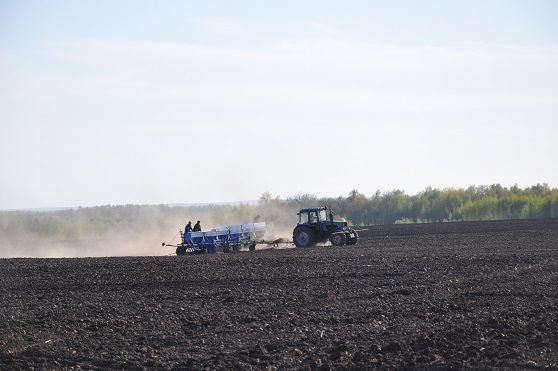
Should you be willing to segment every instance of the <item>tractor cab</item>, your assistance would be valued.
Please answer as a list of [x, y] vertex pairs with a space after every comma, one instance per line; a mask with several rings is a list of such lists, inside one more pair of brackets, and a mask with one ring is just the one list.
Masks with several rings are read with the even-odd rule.
[[308, 208], [300, 210], [299, 214], [299, 220], [298, 224], [316, 224], [322, 222], [332, 222], [332, 215], [327, 213], [327, 207], [321, 207], [319, 208]]

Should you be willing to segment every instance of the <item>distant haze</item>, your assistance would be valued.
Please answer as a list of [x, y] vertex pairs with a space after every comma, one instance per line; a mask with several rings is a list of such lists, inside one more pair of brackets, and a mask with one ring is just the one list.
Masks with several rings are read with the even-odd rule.
[[205, 203], [256, 200], [264, 190], [283, 197], [306, 191], [322, 197], [345, 195], [353, 188], [370, 195], [377, 190], [402, 189], [412, 194], [431, 186], [440, 188], [499, 183], [505, 185], [558, 184], [558, 2], [550, 0], [394, 1], [221, 2], [151, 1], [4, 1], [0, 2], [0, 209], [46, 208], [120, 204]]

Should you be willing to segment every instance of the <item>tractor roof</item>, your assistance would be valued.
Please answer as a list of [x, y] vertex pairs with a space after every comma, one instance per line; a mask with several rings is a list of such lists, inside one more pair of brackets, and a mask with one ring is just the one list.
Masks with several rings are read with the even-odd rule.
[[300, 212], [313, 212], [323, 210], [328, 208], [326, 207], [319, 207], [315, 208], [305, 208], [300, 210]]

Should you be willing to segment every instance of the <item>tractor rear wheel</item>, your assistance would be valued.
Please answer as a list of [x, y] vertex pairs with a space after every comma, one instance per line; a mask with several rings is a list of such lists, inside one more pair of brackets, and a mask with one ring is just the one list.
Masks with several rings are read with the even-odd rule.
[[346, 244], [346, 236], [344, 232], [338, 232], [330, 235], [329, 239], [333, 246], [341, 246]]
[[178, 246], [176, 250], [176, 255], [179, 256], [184, 256], [186, 252], [186, 248], [183, 246]]
[[312, 229], [306, 226], [302, 226], [295, 229], [293, 233], [293, 240], [297, 248], [298, 247], [310, 247], [314, 245], [315, 241], [315, 237], [314, 233]]

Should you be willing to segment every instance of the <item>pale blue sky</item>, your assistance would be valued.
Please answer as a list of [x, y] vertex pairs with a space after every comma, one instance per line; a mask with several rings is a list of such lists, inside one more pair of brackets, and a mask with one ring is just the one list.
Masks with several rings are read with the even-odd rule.
[[323, 196], [346, 195], [353, 187], [369, 195], [378, 190], [403, 189], [412, 194], [428, 186], [451, 187], [497, 183], [525, 186], [541, 182], [558, 185], [558, 1], [283, 1], [274, 3], [257, 1], [0, 1], [0, 209], [134, 203], [220, 202], [257, 199], [264, 190], [284, 197], [303, 191]]

